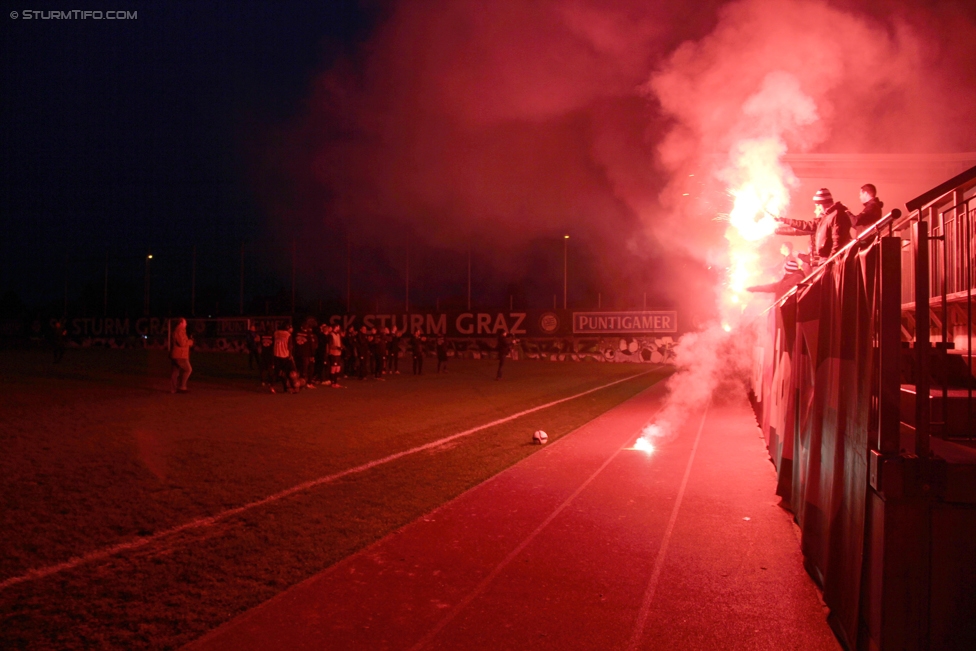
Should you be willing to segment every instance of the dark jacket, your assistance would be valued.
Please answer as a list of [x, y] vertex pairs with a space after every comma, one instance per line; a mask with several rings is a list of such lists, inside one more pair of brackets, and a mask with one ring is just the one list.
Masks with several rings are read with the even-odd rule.
[[270, 333], [263, 333], [260, 337], [261, 355], [268, 360], [272, 360], [274, 357], [274, 336]]
[[256, 330], [249, 330], [247, 334], [246, 344], [249, 351], [256, 353], [260, 351], [261, 347], [261, 336]]
[[412, 335], [410, 341], [412, 349], [412, 353], [414, 357], [422, 357], [424, 354], [424, 342], [426, 341], [426, 337], [422, 336]]
[[851, 241], [851, 220], [849, 210], [838, 201], [829, 207], [821, 218], [812, 221], [786, 218], [780, 220], [797, 231], [815, 234], [815, 251], [821, 259], [829, 258]]
[[304, 360], [310, 358], [311, 345], [310, 332], [307, 328], [303, 328], [294, 334], [293, 346], [294, 356], [299, 360]]
[[863, 210], [857, 215], [852, 218], [852, 224], [859, 234], [881, 219], [883, 210], [883, 202], [876, 197], [871, 199], [863, 205]]
[[513, 339], [510, 334], [499, 333], [497, 343], [497, 349], [499, 357], [503, 357], [509, 353], [512, 347]]

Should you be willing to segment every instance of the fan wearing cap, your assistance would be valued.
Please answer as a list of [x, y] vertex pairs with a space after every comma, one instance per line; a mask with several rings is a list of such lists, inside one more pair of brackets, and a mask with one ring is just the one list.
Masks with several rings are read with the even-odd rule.
[[849, 211], [841, 202], [835, 202], [828, 188], [820, 188], [813, 197], [815, 209], [815, 219], [811, 221], [779, 217], [775, 218], [780, 222], [792, 227], [795, 231], [814, 234], [814, 253], [822, 260], [829, 258], [851, 241], [851, 216]]
[[757, 293], [774, 293], [778, 299], [799, 283], [805, 276], [796, 257], [793, 254], [793, 249], [792, 245], [788, 243], [784, 243], [781, 247], [780, 252], [786, 257], [783, 268], [784, 274], [780, 281], [770, 284], [747, 287], [746, 291]]

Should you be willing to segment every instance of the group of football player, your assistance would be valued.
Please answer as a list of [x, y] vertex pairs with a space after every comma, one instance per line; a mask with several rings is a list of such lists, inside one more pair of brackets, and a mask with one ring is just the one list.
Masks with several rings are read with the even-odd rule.
[[[369, 328], [364, 325], [357, 329], [350, 327], [345, 331], [338, 325], [320, 324], [313, 318], [308, 318], [296, 332], [291, 323], [282, 323], [272, 332], [259, 333], [253, 324], [249, 330], [247, 340], [250, 368], [258, 367], [262, 386], [276, 394], [276, 385], [280, 384], [283, 392], [293, 393], [322, 386], [343, 388], [342, 380], [349, 378], [384, 380], [386, 375], [399, 374], [399, 360], [403, 352], [401, 343], [406, 341], [406, 347], [413, 360], [413, 374], [421, 374], [429, 338], [420, 329], [408, 336], [395, 328]], [[431, 338], [438, 360], [437, 373], [447, 370], [447, 340], [442, 334]]]

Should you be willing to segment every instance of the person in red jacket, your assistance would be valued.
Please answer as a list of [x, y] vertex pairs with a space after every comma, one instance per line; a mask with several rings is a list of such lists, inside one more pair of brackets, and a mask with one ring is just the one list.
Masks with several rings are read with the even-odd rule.
[[185, 319], [181, 318], [177, 321], [171, 337], [170, 348], [170, 353], [172, 370], [171, 375], [171, 393], [188, 393], [187, 382], [192, 370], [189, 360], [189, 351], [193, 344], [186, 332], [187, 323]]

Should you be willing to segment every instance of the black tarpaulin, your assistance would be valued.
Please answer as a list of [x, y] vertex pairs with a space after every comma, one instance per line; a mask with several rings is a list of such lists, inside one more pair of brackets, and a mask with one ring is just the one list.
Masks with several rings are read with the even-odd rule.
[[801, 533], [801, 545], [808, 571], [821, 586], [833, 628], [848, 648], [856, 649], [865, 527], [872, 383], [876, 378], [875, 330], [879, 246], [861, 242], [828, 263], [814, 279], [777, 304], [767, 315], [766, 330], [761, 337], [763, 367], [755, 376], [761, 378], [760, 419], [772, 459], [779, 475], [779, 493], [795, 514]]

